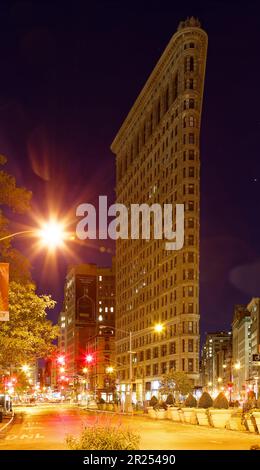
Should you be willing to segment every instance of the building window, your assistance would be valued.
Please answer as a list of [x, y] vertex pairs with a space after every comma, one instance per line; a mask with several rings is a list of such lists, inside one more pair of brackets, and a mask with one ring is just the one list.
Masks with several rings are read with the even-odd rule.
[[193, 372], [194, 370], [194, 364], [193, 364], [194, 362], [192, 358], [189, 358], [188, 361], [188, 372]]
[[193, 333], [193, 323], [194, 322], [190, 321], [188, 323], [188, 331], [189, 333]]
[[[188, 221], [188, 228], [194, 228], [194, 219], [193, 218], [189, 218]], [[189, 259], [188, 260], [189, 262]]]
[[182, 362], [182, 371], [185, 371], [185, 360], [183, 357]]
[[194, 177], [195, 175], [195, 168], [193, 167], [189, 167], [188, 172], [189, 170], [189, 177]]
[[176, 361], [175, 360], [171, 360], [169, 363], [169, 370], [171, 370], [175, 371], [176, 369]]
[[192, 313], [190, 314], [194, 313], [194, 310], [193, 303], [189, 303], [188, 306], [188, 313]]
[[195, 154], [193, 149], [192, 149], [190, 150], [189, 151], [189, 159], [190, 161], [195, 159]]
[[182, 351], [184, 354], [185, 350], [185, 341], [183, 338], [182, 343]]
[[154, 364], [153, 365], [153, 376], [159, 375], [158, 374], [158, 369], [159, 371], [158, 367], [158, 363]]
[[153, 358], [158, 358], [158, 347], [155, 347], [153, 350]]
[[194, 144], [195, 142], [195, 137], [193, 133], [189, 133], [189, 144]]
[[193, 116], [190, 116], [189, 119], [189, 127], [195, 127], [195, 121]]
[[188, 342], [188, 352], [193, 352], [193, 339], [189, 339]]
[[161, 346], [161, 356], [163, 356], [167, 355], [167, 345], [165, 344]]
[[167, 364], [168, 363], [164, 362], [162, 363], [161, 364], [161, 373], [164, 374], [167, 372]]
[[188, 238], [188, 244], [189, 246], [193, 246], [194, 244], [194, 235], [189, 235]]
[[194, 290], [193, 286], [188, 286], [188, 296], [193, 296], [194, 294]]
[[148, 365], [146, 367], [146, 376], [150, 376], [151, 374], [151, 367], [152, 366]]
[[172, 354], [176, 354], [176, 344], [175, 342], [171, 342], [169, 346], [169, 353]]
[[188, 187], [188, 194], [193, 195], [194, 193], [194, 184], [189, 184]]
[[194, 201], [188, 201], [188, 211], [194, 211]]
[[151, 351], [152, 350], [148, 349], [146, 351], [146, 360], [152, 359], [151, 358]]

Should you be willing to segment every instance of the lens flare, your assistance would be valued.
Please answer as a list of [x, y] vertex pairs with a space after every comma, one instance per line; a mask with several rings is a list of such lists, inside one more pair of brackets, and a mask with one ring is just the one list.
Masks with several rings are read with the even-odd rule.
[[52, 250], [54, 249], [62, 246], [64, 242], [65, 233], [64, 232], [64, 228], [62, 224], [57, 222], [58, 221], [53, 220], [46, 223], [39, 232], [39, 236], [42, 243], [50, 249]]

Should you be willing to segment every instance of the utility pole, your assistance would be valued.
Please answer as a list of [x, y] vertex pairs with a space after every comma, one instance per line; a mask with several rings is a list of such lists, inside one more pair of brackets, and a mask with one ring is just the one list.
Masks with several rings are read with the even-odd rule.
[[130, 396], [129, 411], [132, 412], [133, 412], [132, 403], [132, 382], [133, 378], [132, 367], [132, 353], [133, 355], [132, 346], [132, 331], [130, 331], [129, 334], [129, 349], [130, 347], [129, 354], [129, 361], [130, 359], [129, 368], [129, 373], [130, 385], [130, 389], [129, 398]]

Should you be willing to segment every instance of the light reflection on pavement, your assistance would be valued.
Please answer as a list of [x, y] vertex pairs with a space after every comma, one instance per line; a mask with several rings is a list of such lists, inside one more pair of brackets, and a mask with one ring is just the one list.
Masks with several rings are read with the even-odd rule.
[[84, 425], [89, 425], [98, 422], [106, 423], [111, 422], [125, 425], [137, 431], [141, 436], [141, 449], [146, 450], [180, 450], [187, 449], [224, 450], [241, 449], [249, 450], [252, 445], [260, 444], [260, 435], [218, 429], [206, 428], [199, 426], [175, 423], [167, 420], [153, 420], [149, 418], [134, 416], [125, 416], [91, 412], [86, 412], [75, 405], [59, 404], [43, 404], [32, 407], [22, 407], [16, 408], [17, 417], [14, 424], [10, 426], [7, 432], [0, 433], [0, 450], [52, 450], [66, 449], [66, 434], [78, 435]]

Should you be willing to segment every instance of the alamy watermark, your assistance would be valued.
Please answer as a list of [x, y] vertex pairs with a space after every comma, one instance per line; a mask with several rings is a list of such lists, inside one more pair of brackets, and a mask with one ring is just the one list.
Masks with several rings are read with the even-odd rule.
[[[140, 239], [147, 240], [154, 239], [156, 240], [165, 239], [165, 250], [181, 250], [184, 244], [184, 204], [176, 204], [175, 211], [173, 204], [162, 204], [156, 203], [149, 205], [145, 203], [141, 204], [131, 204], [128, 206], [118, 203], [113, 204], [108, 207], [107, 196], [99, 196], [99, 200], [98, 215], [95, 207], [89, 203], [83, 203], [78, 206], [76, 211], [76, 215], [83, 218], [77, 224], [76, 231], [77, 237], [82, 240], [89, 239], [106, 239], [110, 238], [114, 240], [121, 239], [129, 239], [136, 240]], [[108, 222], [109, 216], [114, 218]]]

